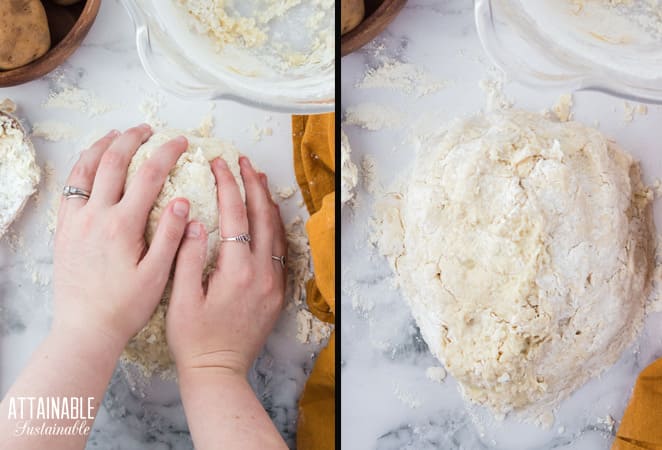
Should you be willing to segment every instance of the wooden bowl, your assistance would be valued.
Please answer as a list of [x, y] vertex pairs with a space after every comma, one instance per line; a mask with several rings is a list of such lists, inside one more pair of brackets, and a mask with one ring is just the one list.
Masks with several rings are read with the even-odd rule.
[[[53, 36], [54, 31], [60, 26], [69, 25], [56, 22], [52, 22], [53, 16], [47, 5], [49, 0], [44, 0], [43, 3], [46, 8], [49, 19], [49, 29], [51, 27], [52, 45], [48, 52], [36, 60], [24, 66], [15, 69], [0, 71], [0, 87], [7, 87], [21, 84], [41, 77], [50, 72], [66, 60], [80, 45], [90, 29], [97, 15], [101, 4], [101, 0], [86, 0], [64, 8], [76, 17], [74, 24], [64, 37]], [[62, 29], [57, 31], [61, 33]]]
[[366, 10], [364, 20], [355, 28], [341, 37], [341, 56], [344, 56], [360, 48], [371, 41], [385, 29], [390, 24], [405, 5], [408, 0], [366, 0], [365, 5]]

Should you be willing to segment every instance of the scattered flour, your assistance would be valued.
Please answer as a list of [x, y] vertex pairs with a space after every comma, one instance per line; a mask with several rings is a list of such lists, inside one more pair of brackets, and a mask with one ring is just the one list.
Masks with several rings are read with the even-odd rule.
[[386, 59], [379, 67], [368, 69], [362, 80], [357, 83], [356, 87], [365, 88], [380, 88], [396, 90], [419, 97], [427, 95], [438, 91], [447, 86], [447, 82], [435, 79], [430, 73], [421, 68], [410, 63], [405, 63], [390, 59]]
[[485, 111], [490, 112], [508, 109], [512, 107], [514, 103], [513, 99], [508, 98], [503, 91], [503, 87], [505, 82], [505, 74], [496, 68], [490, 68], [488, 71], [487, 77], [480, 81], [478, 85], [486, 93], [486, 106]]
[[145, 122], [154, 128], [159, 129], [167, 126], [167, 122], [159, 117], [159, 113], [165, 104], [165, 99], [164, 95], [160, 93], [150, 94], [145, 97], [139, 106], [140, 113], [143, 113]]
[[648, 111], [648, 107], [644, 104], [640, 104], [634, 105], [627, 101], [624, 101], [623, 105], [624, 107], [624, 122], [632, 122], [636, 115], [647, 115]]
[[296, 192], [296, 188], [292, 186], [287, 186], [283, 187], [280, 187], [276, 188], [276, 193], [281, 200], [286, 200], [291, 198]]
[[369, 155], [364, 155], [361, 161], [360, 167], [360, 171], [363, 188], [370, 194], [375, 194], [378, 189], [376, 169], [376, 162], [373, 156]]
[[552, 109], [558, 121], [562, 122], [566, 122], [572, 119], [572, 114], [571, 110], [573, 103], [572, 94], [562, 94], [559, 98], [557, 102]]
[[444, 367], [438, 366], [433, 367], [426, 368], [426, 377], [430, 380], [439, 383], [443, 383], [447, 375], [446, 371]]
[[263, 140], [265, 136], [272, 136], [273, 134], [273, 129], [270, 127], [261, 127], [256, 124], [252, 124], [252, 132], [253, 142], [259, 142]]
[[73, 140], [79, 136], [79, 130], [69, 123], [52, 120], [45, 120], [45, 121], [33, 123], [31, 136], [54, 142], [65, 140]]
[[352, 201], [355, 195], [354, 189], [358, 182], [358, 169], [351, 159], [351, 149], [348, 138], [343, 130], [341, 128], [341, 206]]
[[409, 392], [404, 391], [398, 383], [394, 383], [393, 388], [393, 392], [396, 398], [402, 402], [405, 405], [412, 409], [416, 409], [420, 407], [422, 403], [420, 399], [416, 398], [414, 395]]
[[364, 103], [347, 107], [345, 111], [345, 116], [344, 125], [354, 125], [372, 131], [376, 131], [385, 128], [397, 128], [401, 126], [403, 121], [402, 115], [392, 107], [383, 104], [373, 103]]
[[90, 117], [94, 117], [103, 114], [107, 113], [112, 110], [117, 108], [117, 106], [106, 101], [97, 96], [94, 92], [73, 86], [64, 86], [50, 92], [48, 97], [43, 106], [47, 108], [58, 108], [78, 111], [86, 114]]

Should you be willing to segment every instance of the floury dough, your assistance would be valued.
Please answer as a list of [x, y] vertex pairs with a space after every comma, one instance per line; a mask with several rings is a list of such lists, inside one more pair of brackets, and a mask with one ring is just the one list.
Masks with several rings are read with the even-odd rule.
[[597, 131], [576, 122], [556, 123], [534, 113], [509, 111], [457, 121], [422, 144], [412, 176], [396, 208], [391, 201], [377, 216], [379, 249], [389, 258], [411, 310], [431, 351], [460, 383], [463, 394], [472, 401], [489, 407], [499, 416], [514, 410], [533, 421], [549, 416], [560, 400], [614, 363], [639, 332], [652, 273], [655, 242], [651, 208], [652, 194], [643, 186], [637, 162]]
[[0, 184], [0, 237], [4, 234], [12, 222], [22, 211], [28, 199], [36, 190], [40, 180], [40, 171], [35, 161], [35, 153], [34, 148], [17, 120], [12, 116], [3, 112], [3, 109], [13, 110], [14, 105], [6, 101], [0, 104], [0, 180], [3, 180]]
[[358, 181], [358, 169], [351, 159], [351, 149], [348, 138], [342, 129], [341, 132], [341, 205], [351, 202], [355, 196], [354, 190]]
[[[219, 218], [216, 183], [209, 162], [218, 157], [224, 159], [237, 180], [243, 198], [244, 192], [238, 165], [239, 152], [230, 144], [215, 138], [201, 138], [176, 130], [165, 130], [154, 134], [148, 141], [140, 147], [134, 156], [129, 167], [126, 185], [128, 187], [137, 174], [140, 166], [156, 152], [162, 144], [180, 135], [185, 135], [190, 143], [187, 151], [181, 155], [175, 166], [170, 172], [150, 213], [145, 233], [145, 241], [150, 245], [163, 211], [170, 201], [178, 197], [188, 198], [190, 205], [189, 220], [196, 220], [204, 225], [208, 234], [208, 245], [204, 276], [208, 275], [214, 269], [218, 251], [219, 239]], [[165, 336], [165, 318], [170, 291], [170, 283], [168, 283], [161, 302], [149, 322], [129, 343], [123, 355], [124, 359], [139, 365], [145, 374], [167, 371], [172, 364]]]

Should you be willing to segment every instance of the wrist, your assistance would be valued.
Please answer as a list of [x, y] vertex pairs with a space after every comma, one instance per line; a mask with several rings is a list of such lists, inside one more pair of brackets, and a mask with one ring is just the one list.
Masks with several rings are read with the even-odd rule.
[[128, 340], [110, 333], [102, 327], [97, 327], [87, 323], [83, 325], [59, 320], [56, 318], [53, 322], [49, 335], [49, 339], [55, 342], [63, 348], [71, 349], [83, 356], [91, 358], [95, 361], [102, 362], [106, 361], [110, 362], [114, 365], [128, 342]]

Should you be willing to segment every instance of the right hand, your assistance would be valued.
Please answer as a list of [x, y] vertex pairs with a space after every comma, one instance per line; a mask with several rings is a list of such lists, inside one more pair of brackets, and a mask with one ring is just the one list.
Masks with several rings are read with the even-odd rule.
[[215, 271], [210, 275], [207, 292], [203, 290], [202, 278], [207, 246], [207, 236], [202, 223], [189, 222], [176, 262], [172, 291], [166, 319], [167, 339], [179, 373], [201, 369], [219, 369], [245, 377], [277, 320], [283, 304], [287, 270], [270, 257], [286, 255], [287, 247], [283, 225], [278, 208], [271, 199], [265, 175], [255, 171], [246, 157], [239, 160], [246, 193], [246, 205], [243, 203], [238, 186], [226, 163], [218, 158], [212, 162], [212, 169], [217, 181], [221, 236], [226, 238], [248, 232], [251, 237], [250, 245], [236, 242], [221, 243]]

